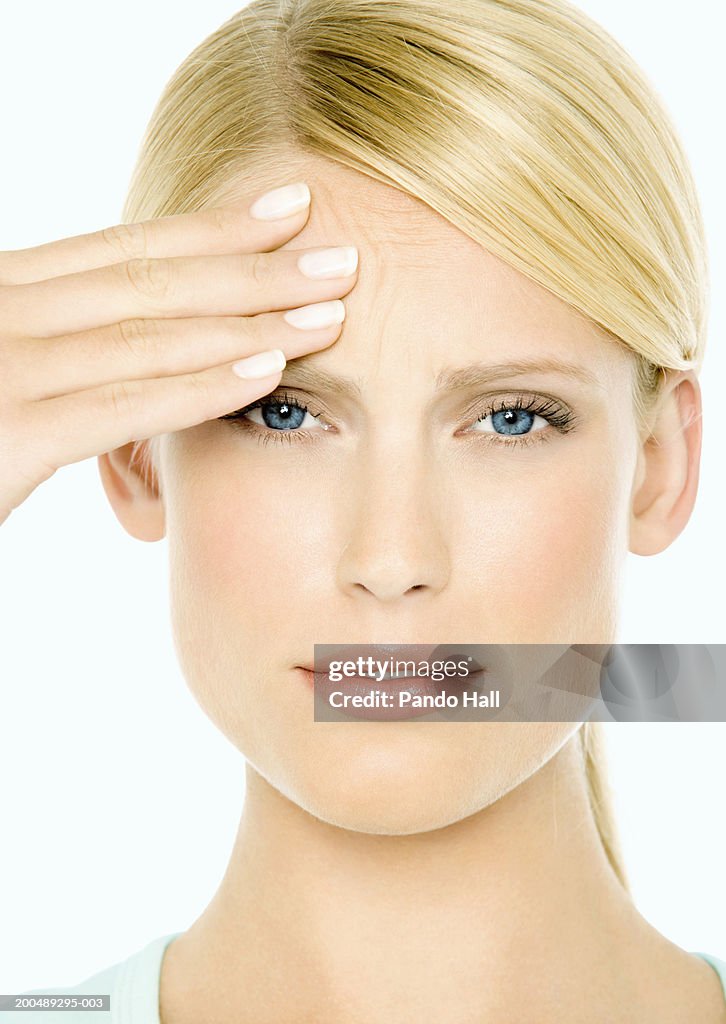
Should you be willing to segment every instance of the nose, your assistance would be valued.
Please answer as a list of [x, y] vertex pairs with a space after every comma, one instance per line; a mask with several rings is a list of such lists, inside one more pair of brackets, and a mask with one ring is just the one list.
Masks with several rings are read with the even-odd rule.
[[388, 445], [369, 446], [365, 452], [359, 451], [346, 488], [347, 502], [343, 503], [344, 528], [346, 540], [338, 565], [338, 584], [346, 592], [390, 603], [403, 597], [441, 592], [449, 580], [450, 563], [444, 531], [448, 515], [446, 495], [438, 492], [428, 453], [422, 452], [419, 439], [418, 452], [412, 453], [409, 445], [401, 445], [396, 452]]

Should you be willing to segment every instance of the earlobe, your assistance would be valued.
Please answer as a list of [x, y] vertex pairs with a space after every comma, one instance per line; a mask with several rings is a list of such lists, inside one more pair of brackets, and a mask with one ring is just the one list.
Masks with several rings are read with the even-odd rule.
[[660, 397], [649, 436], [643, 442], [639, 453], [637, 473], [632, 496], [629, 550], [637, 555], [654, 555], [666, 549], [682, 531], [690, 518], [696, 499], [699, 475], [702, 434], [701, 392], [697, 378], [689, 371], [678, 374]]
[[148, 440], [130, 442], [126, 445], [98, 456], [99, 473], [105, 492], [120, 523], [131, 536], [142, 541], [157, 541], [165, 536], [165, 511], [161, 489], [152, 461]]

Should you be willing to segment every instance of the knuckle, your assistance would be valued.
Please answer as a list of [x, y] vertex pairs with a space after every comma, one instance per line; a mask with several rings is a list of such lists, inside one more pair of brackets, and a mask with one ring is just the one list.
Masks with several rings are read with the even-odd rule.
[[115, 382], [107, 388], [108, 403], [117, 419], [125, 420], [135, 413], [138, 407], [138, 398], [139, 392], [132, 382]]
[[128, 278], [134, 290], [146, 298], [151, 298], [156, 300], [166, 298], [171, 291], [173, 277], [172, 264], [169, 258], [133, 258], [124, 264]]
[[272, 267], [270, 260], [267, 254], [255, 253], [249, 257], [248, 270], [249, 275], [253, 283], [256, 287], [263, 288], [270, 282]]
[[117, 224], [102, 229], [100, 233], [103, 240], [109, 247], [113, 255], [118, 257], [118, 262], [136, 258], [144, 258], [148, 252], [146, 227], [143, 222], [128, 224]]
[[209, 395], [210, 391], [209, 382], [201, 371], [187, 375], [188, 388], [201, 397]]
[[258, 315], [229, 318], [224, 318], [229, 322], [222, 327], [229, 330], [229, 336], [236, 346], [243, 342], [262, 342], [272, 327], [270, 314], [256, 314]]
[[116, 326], [116, 333], [118, 345], [123, 355], [129, 355], [133, 358], [137, 358], [141, 352], [148, 355], [150, 351], [158, 349], [160, 342], [160, 330], [158, 322], [152, 319], [138, 317], [120, 321]]
[[124, 354], [137, 355], [139, 348], [143, 346], [145, 338], [145, 328], [143, 319], [139, 318], [133, 318], [118, 322], [116, 326], [116, 339], [120, 348]]
[[239, 213], [228, 206], [218, 206], [209, 208], [208, 213], [211, 224], [215, 231], [225, 238], [230, 236], [239, 234], [240, 220]]
[[202, 411], [207, 412], [212, 403], [213, 394], [211, 384], [207, 374], [202, 372], [188, 374], [186, 380], [188, 390], [192, 393], [191, 397], [192, 401], [201, 405]]

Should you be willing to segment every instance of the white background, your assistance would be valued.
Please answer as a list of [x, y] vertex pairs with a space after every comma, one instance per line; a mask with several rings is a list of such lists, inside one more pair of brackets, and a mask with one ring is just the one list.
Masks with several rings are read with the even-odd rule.
[[[243, 759], [206, 719], [189, 694], [174, 654], [168, 610], [166, 543], [142, 544], [123, 532], [102, 492], [95, 458], [64, 468], [34, 492], [0, 530], [0, 992], [70, 984], [128, 955], [157, 935], [184, 929], [205, 906], [225, 868], [243, 798]], [[0, 7], [0, 89], [3, 111], [0, 249], [22, 248], [116, 223], [144, 128], [165, 82], [192, 49], [241, 6], [233, 2], [178, 3], [129, 0], [120, 6], [81, 0], [27, 2]], [[714, 287], [709, 347], [702, 376], [705, 436], [699, 499], [690, 524], [669, 550], [654, 558], [629, 557], [620, 642], [726, 642], [722, 390], [726, 372], [724, 300], [723, 94], [723, 8], [713, 1], [589, 0], [579, 5], [606, 26], [635, 56], [665, 99], [690, 155], [708, 226]], [[726, 957], [725, 723], [608, 725], [611, 768], [628, 868], [641, 912], [677, 945]]]

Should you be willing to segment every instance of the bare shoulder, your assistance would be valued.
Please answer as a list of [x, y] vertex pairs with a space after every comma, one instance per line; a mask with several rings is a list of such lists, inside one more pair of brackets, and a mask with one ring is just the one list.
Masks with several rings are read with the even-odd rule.
[[705, 960], [678, 947], [661, 937], [662, 941], [649, 962], [648, 985], [653, 995], [653, 1005], [659, 1007], [659, 1017], [653, 1017], [653, 1024], [684, 1024], [695, 1020], [702, 1024], [726, 1024], [726, 998], [721, 980], [715, 969]]

